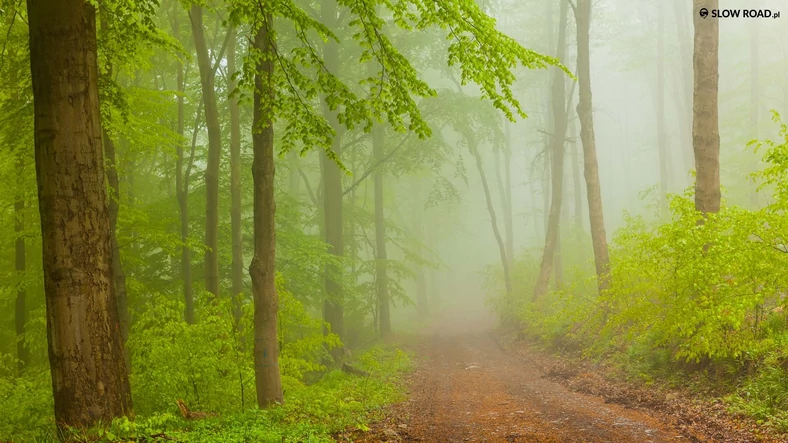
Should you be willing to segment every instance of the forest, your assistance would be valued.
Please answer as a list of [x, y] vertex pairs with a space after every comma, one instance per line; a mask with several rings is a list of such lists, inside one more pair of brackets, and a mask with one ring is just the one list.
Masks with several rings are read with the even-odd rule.
[[549, 442], [788, 441], [788, 127], [781, 118], [788, 105], [788, 36], [777, 0], [175, 0], [0, 0], [0, 406], [0, 442]]

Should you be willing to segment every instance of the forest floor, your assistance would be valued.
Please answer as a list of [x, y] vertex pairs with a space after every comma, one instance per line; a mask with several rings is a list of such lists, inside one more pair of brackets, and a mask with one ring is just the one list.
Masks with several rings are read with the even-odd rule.
[[488, 324], [470, 328], [466, 322], [455, 320], [452, 324], [438, 322], [410, 346], [415, 353], [417, 365], [408, 382], [409, 399], [389, 408], [384, 419], [372, 425], [369, 432], [354, 431], [334, 436], [339, 442], [431, 442], [442, 443], [465, 442], [712, 442], [779, 442], [788, 440], [763, 429], [750, 420], [728, 414], [720, 401], [692, 400], [684, 396], [612, 381], [591, 368], [550, 355], [496, 332]]

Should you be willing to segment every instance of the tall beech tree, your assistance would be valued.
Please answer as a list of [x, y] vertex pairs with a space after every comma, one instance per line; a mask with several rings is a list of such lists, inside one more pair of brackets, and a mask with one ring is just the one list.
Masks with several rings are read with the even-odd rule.
[[[693, 105], [693, 145], [696, 172], [695, 193], [695, 208], [704, 214], [718, 212], [721, 204], [720, 173], [719, 157], [720, 145], [718, 106], [719, 60], [718, 56], [719, 44], [719, 20], [705, 20], [698, 14], [694, 14], [694, 40], [693, 63], [694, 74]], [[718, 9], [719, 0], [693, 0], [694, 11], [703, 8], [711, 10]]]
[[591, 233], [597, 278], [597, 282], [600, 293], [606, 288], [610, 263], [605, 227], [595, 139], [590, 72], [590, 34], [591, 0], [578, 0], [574, 9], [577, 29], [577, 48], [578, 54], [577, 61], [578, 67], [579, 99], [577, 110], [581, 126], [580, 136], [583, 147], [584, 167]]
[[30, 54], [35, 118], [35, 158], [42, 236], [44, 283], [46, 299], [48, 349], [54, 397], [55, 419], [60, 426], [82, 426], [130, 414], [132, 409], [127, 370], [120, 335], [116, 302], [113, 288], [111, 232], [104, 172], [98, 92], [96, 13], [93, 5], [83, 0], [30, 0], [28, 4]]
[[254, 315], [254, 355], [257, 402], [261, 409], [284, 400], [279, 367], [278, 320], [278, 298], [275, 282], [275, 260], [276, 254], [274, 178], [274, 147], [273, 118], [276, 87], [274, 77], [274, 60], [276, 49], [273, 30], [273, 16], [266, 10], [257, 25], [253, 43], [255, 62], [252, 139], [253, 149], [253, 192], [254, 255], [249, 268], [253, 289]]

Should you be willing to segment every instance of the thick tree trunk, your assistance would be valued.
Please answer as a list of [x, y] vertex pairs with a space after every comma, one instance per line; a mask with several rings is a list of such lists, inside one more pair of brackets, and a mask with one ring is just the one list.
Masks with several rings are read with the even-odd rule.
[[[183, 288], [185, 307], [184, 319], [189, 324], [194, 324], [194, 304], [191, 271], [191, 251], [185, 243], [188, 239], [189, 233], [189, 217], [188, 208], [189, 178], [184, 176], [184, 155], [183, 142], [181, 141], [176, 148], [177, 155], [176, 172], [176, 197], [179, 204], [181, 240], [184, 244], [181, 248], [181, 275], [183, 282]], [[177, 110], [177, 131], [182, 141], [184, 136], [185, 118], [184, 103], [185, 81], [183, 64], [179, 62], [177, 74], [177, 87], [179, 92]], [[176, 11], [173, 27], [174, 35], [179, 37], [179, 18]]]
[[[694, 53], [693, 57], [694, 75], [693, 118], [693, 145], [696, 169], [695, 200], [695, 209], [706, 214], [719, 212], [721, 198], [719, 160], [720, 142], [718, 116], [718, 79], [719, 20], [702, 19], [698, 14], [694, 14]], [[694, 11], [704, 7], [713, 10], [718, 8], [718, 0], [693, 0]]]
[[[552, 141], [550, 146], [551, 162], [551, 199], [542, 260], [539, 274], [536, 281], [533, 298], [538, 299], [548, 292], [549, 282], [555, 264], [554, 259], [559, 240], [560, 219], [563, 196], [563, 179], [565, 144], [567, 125], [567, 114], [564, 105], [566, 98], [564, 72], [554, 67], [551, 92], [552, 114], [553, 120]], [[565, 59], [566, 49], [566, 27], [568, 11], [568, 5], [566, 1], [561, 1], [560, 12], [560, 19], [556, 55], [559, 60]]]
[[[380, 335], [385, 338], [391, 335], [390, 304], [388, 286], [386, 242], [386, 224], [384, 214], [384, 173], [382, 167], [377, 167], [374, 173], [375, 228], [376, 246], [376, 273], [375, 277], [380, 329]], [[382, 125], [376, 125], [373, 129], [373, 155], [377, 165], [384, 161], [384, 152], [385, 134]]]
[[196, 5], [192, 5], [189, 13], [200, 74], [208, 137], [208, 150], [205, 173], [206, 198], [205, 243], [207, 249], [205, 255], [205, 282], [206, 290], [215, 296], [219, 296], [218, 231], [218, 210], [219, 184], [218, 180], [221, 154], [221, 131], [214, 84], [214, 70], [209, 57], [208, 50], [204, 35], [202, 7]]
[[29, 0], [28, 5], [30, 53], [35, 116], [35, 156], [42, 235], [42, 248], [47, 317], [48, 349], [54, 397], [55, 419], [59, 426], [84, 426], [132, 413], [131, 399], [119, 328], [116, 302], [112, 289], [112, 257], [111, 234], [105, 185], [99, 107], [95, 8], [84, 0]]
[[108, 209], [109, 213], [111, 237], [114, 293], [117, 303], [121, 339], [124, 346], [124, 355], [128, 368], [130, 363], [128, 352], [125, 351], [125, 345], [128, 339], [130, 327], [130, 317], [128, 308], [126, 282], [126, 278], [123, 270], [117, 238], [117, 220], [119, 209], [119, 180], [115, 148], [114, 143], [105, 131], [103, 131], [104, 154], [107, 162], [106, 173], [111, 195], [108, 200]]
[[[237, 96], [233, 95], [229, 99], [230, 129], [230, 157], [231, 219], [232, 257], [231, 273], [232, 283], [233, 313], [237, 324], [241, 319], [241, 302], [243, 290], [243, 275], [244, 269], [242, 245], [242, 230], [240, 153], [241, 149], [240, 126], [240, 115]], [[227, 32], [231, 33], [228, 41], [227, 54], [228, 80], [229, 88], [231, 93], [237, 86], [237, 82], [231, 79], [236, 70], [235, 59], [236, 33], [234, 27]]]
[[[337, 164], [322, 151], [321, 156], [321, 168], [323, 181], [324, 215], [324, 230], [326, 242], [329, 246], [328, 253], [340, 257], [344, 256], [343, 213], [343, 193], [341, 176], [342, 172]], [[324, 302], [324, 319], [330, 327], [331, 332], [344, 339], [344, 311], [343, 294], [341, 282], [342, 269], [338, 266], [334, 266], [327, 270], [325, 284], [328, 298]], [[342, 129], [335, 112], [329, 109], [328, 105], [323, 99], [323, 112], [335, 132], [331, 148], [337, 157], [341, 157], [341, 139]], [[323, 56], [324, 64], [328, 71], [336, 74], [339, 68], [339, 45], [335, 42], [330, 42], [325, 45]], [[321, 7], [321, 13], [325, 24], [331, 29], [337, 26], [337, 6], [335, 2], [322, 2]], [[343, 350], [338, 347], [331, 350], [335, 361], [342, 360]]]
[[609, 269], [609, 256], [605, 229], [594, 130], [590, 70], [590, 28], [591, 0], [577, 0], [576, 14], [578, 49], [578, 66], [579, 98], [577, 110], [581, 125], [581, 140], [583, 145], [584, 165], [584, 174], [586, 185], [592, 241], [596, 268], [598, 286], [600, 293], [607, 288]]
[[512, 288], [509, 265], [506, 254], [505, 246], [497, 224], [497, 220], [491, 195], [486, 177], [484, 171], [481, 157], [479, 153], [475, 135], [469, 131], [463, 134], [468, 142], [469, 149], [474, 157], [477, 168], [479, 173], [483, 188], [487, 205], [487, 208], [491, 218], [491, 224], [496, 241], [499, 247], [500, 257], [503, 266], [504, 280], [507, 293], [511, 292]]
[[15, 269], [19, 280], [15, 303], [15, 324], [18, 371], [20, 375], [29, 364], [29, 350], [24, 341], [27, 319], [27, 310], [26, 305], [27, 293], [26, 286], [23, 281], [26, 270], [25, 227], [25, 199], [22, 185], [24, 181], [25, 164], [23, 155], [19, 152], [16, 159], [17, 187], [18, 191], [14, 201], [15, 229]]
[[272, 117], [275, 88], [273, 54], [275, 50], [272, 15], [268, 14], [255, 36], [254, 48], [266, 56], [257, 62], [255, 80], [253, 126], [252, 136], [253, 144], [253, 171], [254, 193], [253, 207], [254, 233], [254, 254], [249, 270], [252, 282], [254, 307], [254, 353], [257, 400], [260, 408], [283, 402], [283, 397], [278, 360], [278, 297], [275, 284], [275, 205], [274, 182], [275, 171], [274, 156], [274, 139]]

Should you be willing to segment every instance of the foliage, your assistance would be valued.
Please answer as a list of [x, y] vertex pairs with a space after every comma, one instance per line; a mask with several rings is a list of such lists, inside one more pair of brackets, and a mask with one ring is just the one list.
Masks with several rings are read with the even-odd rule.
[[[784, 241], [788, 232], [785, 216], [788, 203], [788, 130], [775, 112], [774, 121], [780, 124], [781, 142], [753, 142], [763, 153], [764, 168], [752, 176], [761, 183], [758, 189], [772, 191], [770, 204], [756, 211], [724, 204], [719, 213], [703, 215], [695, 210], [692, 189], [670, 197], [670, 219], [662, 222], [658, 214], [649, 221], [643, 216], [624, 214], [625, 226], [616, 232], [611, 247], [611, 275], [609, 289], [597, 295], [593, 280], [574, 279], [573, 284], [562, 288], [538, 304], [525, 301], [532, 275], [525, 286], [517, 284], [515, 295], [492, 297], [493, 304], [502, 315], [510, 317], [515, 309], [526, 332], [553, 346], [581, 349], [589, 356], [605, 356], [627, 362], [632, 371], [701, 370], [742, 378], [741, 384], [727, 399], [732, 408], [788, 431], [788, 417], [782, 412], [788, 403], [785, 390], [788, 385], [788, 358], [784, 351], [788, 338], [788, 318], [786, 310], [788, 251]], [[527, 259], [514, 264], [516, 269], [534, 269]]]
[[109, 427], [86, 430], [73, 430], [69, 436], [71, 441], [118, 442], [132, 440], [163, 441], [170, 439], [187, 442], [332, 442], [331, 434], [349, 428], [366, 429], [366, 425], [370, 420], [380, 417], [381, 407], [402, 398], [403, 390], [398, 381], [401, 374], [410, 369], [410, 357], [399, 349], [371, 348], [359, 358], [359, 366], [371, 374], [363, 379], [337, 371], [328, 372], [319, 382], [308, 386], [293, 380], [287, 382], [284, 404], [265, 410], [253, 409], [231, 412], [202, 420], [186, 422], [172, 412], [159, 412], [131, 421], [127, 418], [116, 419]]

